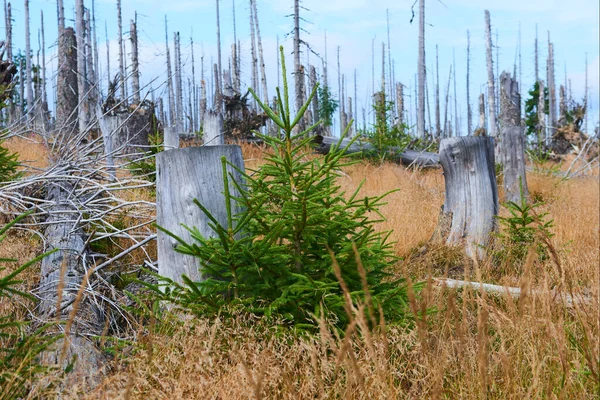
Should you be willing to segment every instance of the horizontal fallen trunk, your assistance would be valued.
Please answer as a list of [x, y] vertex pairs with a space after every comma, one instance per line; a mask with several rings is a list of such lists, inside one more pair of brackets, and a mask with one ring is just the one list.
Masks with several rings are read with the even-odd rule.
[[[424, 151], [406, 150], [396, 152], [391, 148], [389, 160], [411, 166], [418, 166], [424, 168], [440, 168], [439, 154]], [[332, 146], [337, 145], [339, 138], [332, 137], [316, 136], [313, 142], [317, 144], [315, 148], [318, 153], [327, 154], [330, 150]], [[346, 154], [350, 154], [362, 152], [366, 153], [375, 151], [374, 146], [368, 142], [360, 141], [356, 141], [346, 150]], [[345, 148], [350, 143], [351, 139], [343, 139], [339, 148]]]
[[[438, 286], [451, 288], [455, 289], [469, 287], [475, 290], [481, 290], [494, 295], [508, 295], [513, 298], [517, 299], [521, 297], [523, 293], [521, 288], [512, 287], [476, 282], [448, 279], [441, 279], [437, 278], [433, 280]], [[571, 307], [575, 304], [589, 303], [592, 299], [587, 296], [576, 297], [566, 294], [562, 296], [558, 293], [554, 291], [547, 292], [537, 291], [531, 291], [530, 295], [540, 296], [543, 295], [550, 295], [555, 300], [559, 300], [563, 299], [567, 306]]]
[[82, 285], [85, 286], [89, 275], [88, 271], [92, 266], [85, 266], [86, 236], [77, 219], [73, 219], [73, 214], [79, 212], [76, 205], [78, 201], [73, 196], [75, 185], [74, 180], [49, 184], [47, 199], [54, 203], [48, 210], [47, 226], [44, 233], [49, 250], [58, 250], [43, 259], [41, 265], [41, 275], [39, 287], [40, 304], [38, 310], [38, 315], [42, 321], [55, 321], [66, 322], [65, 337], [59, 340], [54, 348], [43, 354], [42, 361], [48, 365], [59, 365], [63, 368], [76, 359], [75, 368], [68, 377], [68, 382], [75, 382], [83, 378], [91, 388], [100, 382], [106, 359], [90, 338], [101, 335], [104, 323], [102, 310], [99, 303], [82, 296]]

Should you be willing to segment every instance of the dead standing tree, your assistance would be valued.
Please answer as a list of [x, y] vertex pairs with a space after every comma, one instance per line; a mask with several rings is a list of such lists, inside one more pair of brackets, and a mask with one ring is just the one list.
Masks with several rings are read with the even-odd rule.
[[527, 180], [526, 182], [525, 140], [521, 124], [520, 111], [520, 94], [517, 82], [505, 70], [500, 77], [500, 113], [499, 117], [500, 129], [500, 133], [501, 161], [503, 165], [503, 178], [506, 201], [510, 201], [520, 203], [521, 197], [521, 188], [524, 196], [528, 197]]
[[485, 10], [486, 50], [488, 85], [488, 111], [489, 115], [488, 122], [488, 132], [490, 136], [495, 137], [497, 134], [496, 107], [495, 86], [493, 67], [492, 46], [491, 31], [490, 14], [488, 10]]

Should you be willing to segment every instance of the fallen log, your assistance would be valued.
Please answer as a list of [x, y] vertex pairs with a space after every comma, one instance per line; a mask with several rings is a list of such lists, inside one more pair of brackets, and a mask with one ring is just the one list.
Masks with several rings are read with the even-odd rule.
[[93, 266], [85, 264], [86, 236], [79, 222], [79, 212], [74, 194], [75, 183], [70, 180], [49, 184], [47, 199], [53, 203], [46, 211], [48, 215], [44, 235], [47, 245], [47, 250], [58, 250], [42, 259], [39, 289], [40, 302], [37, 315], [44, 321], [54, 321], [65, 322], [65, 337], [59, 340], [54, 348], [43, 354], [42, 361], [48, 365], [59, 365], [63, 369], [69, 364], [75, 362], [74, 369], [68, 376], [68, 382], [80, 382], [84, 380], [92, 387], [99, 383], [103, 370], [105, 359], [101, 352], [89, 338], [101, 335], [104, 324], [102, 311], [98, 303], [83, 295]]
[[[424, 151], [406, 150], [400, 151], [396, 148], [389, 149], [389, 155], [388, 159], [395, 162], [410, 166], [418, 166], [424, 168], [440, 168], [439, 154]], [[319, 154], [326, 154], [330, 151], [331, 147], [338, 144], [340, 138], [331, 137], [327, 137], [316, 135], [313, 141], [316, 144], [315, 149]], [[357, 140], [346, 150], [346, 154], [350, 154], [362, 152], [368, 153], [376, 151], [374, 146], [367, 142]], [[351, 141], [351, 139], [343, 139], [339, 148], [345, 148]]]

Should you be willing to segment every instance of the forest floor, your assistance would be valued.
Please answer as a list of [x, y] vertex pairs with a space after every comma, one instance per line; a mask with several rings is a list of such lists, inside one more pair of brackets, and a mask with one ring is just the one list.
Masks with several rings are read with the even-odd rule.
[[[469, 399], [492, 398], [597, 398], [599, 392], [600, 314], [599, 230], [600, 214], [598, 173], [564, 181], [548, 172], [551, 165], [539, 166], [527, 174], [530, 197], [545, 203], [541, 208], [553, 221], [551, 245], [556, 255], [542, 259], [533, 257], [522, 263], [474, 263], [464, 258], [461, 251], [428, 243], [435, 228], [444, 196], [444, 178], [441, 170], [415, 171], [390, 163], [376, 164], [361, 162], [343, 169], [339, 183], [349, 193], [365, 180], [361, 194], [371, 196], [398, 189], [387, 197], [387, 204], [380, 210], [387, 220], [378, 225], [381, 230], [391, 230], [396, 252], [402, 259], [392, 272], [412, 282], [427, 282], [419, 296], [411, 296], [411, 309], [419, 315], [413, 328], [391, 327], [369, 330], [365, 312], [356, 312], [357, 329], [343, 338], [337, 337], [323, 320], [319, 336], [308, 336], [274, 330], [263, 321], [240, 315], [236, 320], [176, 319], [139, 327], [137, 346], [125, 346], [114, 355], [110, 372], [96, 390], [84, 395], [75, 387], [68, 388], [66, 395], [74, 398], [189, 399], [304, 398], [462, 398]], [[443, 287], [431, 279], [445, 277], [517, 287], [527, 294], [518, 299], [505, 295], [495, 296], [470, 289], [456, 290]], [[28, 260], [40, 250], [40, 242], [28, 234], [11, 234], [2, 245], [1, 256]], [[41, 150], [16, 139], [5, 144], [20, 153], [22, 160], [41, 160]], [[256, 146], [243, 146], [246, 167], [255, 167], [263, 161], [264, 153]], [[0, 300], [0, 311], [26, 316], [25, 306]], [[33, 288], [37, 280], [36, 269], [30, 269], [24, 287]], [[152, 197], [150, 193], [140, 192], [130, 196]], [[566, 295], [574, 296], [575, 302], [564, 301]], [[501, 214], [506, 216], [507, 210], [501, 206]], [[565, 161], [559, 168], [569, 167]]]

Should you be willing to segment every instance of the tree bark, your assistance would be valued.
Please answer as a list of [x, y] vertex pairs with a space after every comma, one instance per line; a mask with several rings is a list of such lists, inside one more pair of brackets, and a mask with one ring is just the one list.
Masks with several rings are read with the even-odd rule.
[[78, 85], [77, 74], [77, 49], [74, 29], [70, 27], [64, 29], [58, 39], [58, 63], [59, 67], [57, 75], [57, 91], [56, 128], [58, 132], [67, 137], [73, 135], [77, 126]]
[[521, 124], [520, 111], [520, 96], [518, 84], [515, 80], [513, 80], [508, 72], [503, 72], [500, 77], [500, 112], [499, 119], [501, 130], [500, 139], [503, 169], [503, 178], [506, 201], [510, 201], [520, 203], [521, 197], [521, 188], [526, 199], [528, 195], [527, 182], [526, 180], [525, 141]]
[[208, 111], [205, 117], [203, 139], [204, 146], [217, 146], [225, 144], [224, 140], [223, 129], [223, 118], [222, 114], [212, 111]]
[[486, 48], [487, 69], [488, 81], [488, 112], [489, 116], [488, 121], [488, 128], [487, 133], [494, 138], [497, 134], [496, 109], [495, 85], [493, 68], [492, 45], [491, 33], [490, 14], [488, 10], [485, 10]]
[[[156, 156], [157, 172], [157, 224], [173, 233], [189, 243], [193, 242], [189, 232], [181, 224], [196, 227], [204, 237], [215, 237], [216, 233], [210, 227], [210, 220], [191, 200], [196, 199], [209, 211], [220, 224], [227, 227], [227, 214], [225, 205], [223, 173], [221, 157], [225, 156], [227, 160], [241, 170], [244, 170], [244, 163], [240, 146], [235, 145], [213, 146], [192, 147], [161, 152]], [[181, 283], [181, 277], [184, 273], [194, 281], [203, 280], [199, 270], [199, 259], [175, 252], [176, 242], [169, 236], [159, 230], [157, 239], [158, 245], [158, 266], [159, 274]], [[227, 171], [238, 183], [242, 182], [239, 172], [228, 165]], [[229, 183], [229, 190], [232, 196], [240, 196], [233, 184]], [[240, 210], [236, 203], [232, 201], [232, 215], [237, 214]]]
[[556, 98], [555, 83], [554, 60], [554, 56], [553, 45], [550, 41], [549, 32], [548, 37], [549, 41], [548, 46], [549, 50], [548, 51], [547, 70], [548, 78], [547, 76], [548, 88], [548, 108], [548, 116], [547, 135], [546, 139], [547, 141], [546, 145], [550, 146], [550, 141], [555, 132], [556, 122]]
[[464, 246], [468, 256], [479, 259], [485, 259], [485, 250], [481, 247], [489, 244], [491, 234], [496, 228], [495, 218], [499, 208], [495, 174], [494, 147], [493, 138], [483, 137], [455, 137], [442, 140], [440, 144], [440, 160], [444, 173], [446, 198], [441, 211], [437, 229], [432, 239], [453, 246]]

